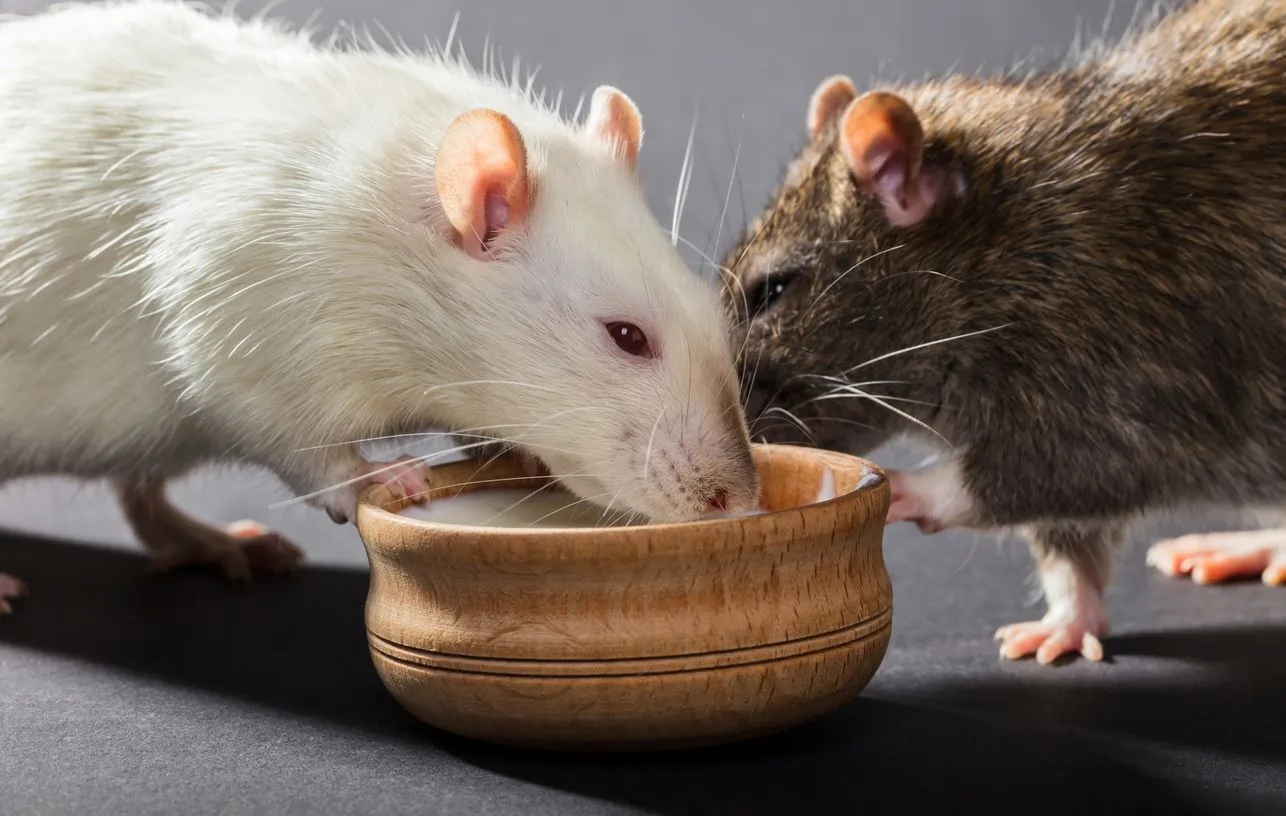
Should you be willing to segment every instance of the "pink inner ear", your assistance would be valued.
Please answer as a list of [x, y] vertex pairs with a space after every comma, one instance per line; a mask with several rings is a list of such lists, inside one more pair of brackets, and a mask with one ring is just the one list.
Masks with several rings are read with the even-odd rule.
[[511, 215], [511, 209], [509, 204], [502, 195], [495, 193], [488, 193], [484, 201], [486, 229], [482, 241], [485, 249], [509, 223]]
[[[886, 215], [892, 225], [903, 227], [913, 226], [926, 218], [933, 210], [942, 187], [942, 174], [935, 168], [925, 168], [917, 178], [914, 190], [908, 191], [905, 184], [899, 182], [901, 199], [887, 197], [883, 198]], [[896, 172], [904, 175], [904, 170], [900, 169]]]
[[907, 170], [904, 159], [893, 150], [885, 148], [871, 150], [867, 157], [868, 166], [871, 177], [880, 190], [880, 197], [895, 203], [902, 209], [907, 209]]

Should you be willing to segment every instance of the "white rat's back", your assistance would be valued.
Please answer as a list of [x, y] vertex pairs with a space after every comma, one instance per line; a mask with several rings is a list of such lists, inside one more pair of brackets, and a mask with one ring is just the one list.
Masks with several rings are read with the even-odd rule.
[[[250, 23], [167, 0], [134, 0], [116, 3], [73, 5], [0, 25], [0, 278], [0, 477], [50, 471], [95, 475], [166, 463], [180, 469], [210, 455], [252, 454], [261, 441], [246, 435], [280, 436], [281, 429], [264, 426], [308, 398], [289, 394], [290, 347], [306, 329], [277, 307], [301, 296], [297, 274], [310, 247], [299, 245], [294, 223], [315, 197], [317, 219], [324, 219], [372, 174], [405, 123], [397, 111], [413, 104], [425, 139], [433, 140], [457, 113], [481, 104], [497, 107], [531, 128], [549, 127], [548, 116], [460, 66], [429, 59], [317, 49], [302, 35], [260, 20]], [[276, 378], [278, 395], [251, 393], [253, 384]], [[224, 389], [232, 400], [203, 400], [210, 389]]]

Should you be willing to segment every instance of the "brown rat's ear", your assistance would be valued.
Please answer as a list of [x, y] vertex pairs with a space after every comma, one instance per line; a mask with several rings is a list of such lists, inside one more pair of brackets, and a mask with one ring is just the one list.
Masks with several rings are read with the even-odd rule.
[[522, 224], [529, 209], [531, 187], [528, 179], [526, 149], [519, 131], [509, 118], [493, 110], [477, 109], [461, 114], [448, 127], [438, 151], [435, 168], [436, 188], [441, 205], [454, 231], [457, 244], [472, 257], [486, 260], [490, 243], [504, 230]]
[[851, 171], [864, 192], [878, 196], [891, 223], [898, 226], [910, 226], [923, 220], [932, 210], [940, 189], [940, 182], [936, 174], [921, 173], [925, 138], [920, 120], [907, 102], [895, 94], [884, 92], [870, 92], [853, 101], [844, 114], [840, 126], [840, 144]]
[[810, 139], [815, 138], [819, 131], [850, 104], [858, 96], [856, 88], [851, 79], [842, 75], [834, 75], [822, 81], [812, 94], [809, 104], [807, 118], [807, 128]]
[[641, 115], [637, 107], [628, 96], [618, 89], [605, 85], [597, 88], [593, 93], [585, 127], [588, 132], [611, 146], [616, 154], [631, 170], [635, 170], [643, 133]]

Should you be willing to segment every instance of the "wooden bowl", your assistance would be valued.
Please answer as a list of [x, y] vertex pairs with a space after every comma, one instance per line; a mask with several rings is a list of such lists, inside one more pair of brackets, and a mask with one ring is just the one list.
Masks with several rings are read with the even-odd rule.
[[[832, 452], [784, 446], [755, 445], [764, 514], [677, 524], [563, 529], [472, 527], [418, 520], [398, 514], [405, 507], [380, 486], [364, 492], [356, 522], [369, 557], [371, 578], [365, 616], [371, 657], [386, 688], [414, 716], [445, 731], [498, 744], [561, 750], [655, 750], [725, 743], [785, 730], [839, 706], [859, 694], [883, 660], [891, 634], [891, 585], [882, 554], [883, 523], [891, 499], [884, 473], [867, 461]], [[430, 501], [475, 489], [487, 480], [506, 479], [501, 486], [542, 486], [544, 478], [525, 479], [517, 461], [501, 458], [489, 464], [473, 460], [440, 466], [432, 472]], [[836, 498], [813, 504], [826, 465], [834, 474]]]

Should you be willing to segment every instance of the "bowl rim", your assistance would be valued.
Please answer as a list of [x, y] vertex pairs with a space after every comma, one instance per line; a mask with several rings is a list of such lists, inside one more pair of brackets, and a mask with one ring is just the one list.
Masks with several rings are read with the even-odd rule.
[[[357, 526], [374, 520], [415, 530], [421, 534], [496, 539], [520, 539], [534, 543], [555, 539], [585, 541], [608, 536], [661, 535], [671, 533], [676, 536], [689, 535], [720, 526], [758, 525], [778, 519], [784, 514], [802, 514], [805, 519], [824, 514], [830, 515], [829, 510], [843, 504], [857, 501], [859, 496], [888, 484], [888, 476], [884, 469], [868, 459], [850, 454], [818, 448], [753, 442], [752, 447], [770, 455], [777, 451], [789, 451], [821, 459], [824, 465], [826, 459], [864, 467], [872, 477], [849, 492], [839, 494], [828, 500], [749, 515], [656, 524], [634, 524], [600, 527], [511, 527], [449, 523], [415, 518], [403, 515], [410, 503], [395, 498], [383, 485], [372, 485], [359, 495], [356, 518]], [[479, 459], [467, 457], [440, 464], [446, 466]], [[536, 476], [529, 481], [541, 481], [547, 478]]]

